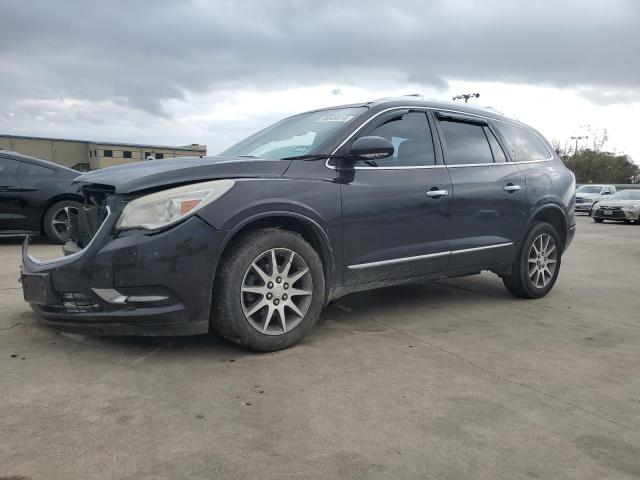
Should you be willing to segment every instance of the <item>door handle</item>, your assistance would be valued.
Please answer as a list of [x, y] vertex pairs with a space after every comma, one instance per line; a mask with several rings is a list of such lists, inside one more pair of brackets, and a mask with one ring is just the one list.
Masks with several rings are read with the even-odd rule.
[[519, 185], [514, 185], [510, 183], [503, 187], [503, 190], [509, 193], [512, 193], [521, 190], [521, 186]]
[[441, 190], [433, 189], [429, 191], [425, 194], [429, 197], [435, 198], [448, 195], [448, 190]]

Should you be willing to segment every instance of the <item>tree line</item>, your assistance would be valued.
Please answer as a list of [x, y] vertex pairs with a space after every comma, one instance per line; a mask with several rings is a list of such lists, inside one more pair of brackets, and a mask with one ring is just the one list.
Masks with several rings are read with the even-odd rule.
[[573, 148], [568, 140], [564, 145], [557, 141], [552, 142], [556, 151], [565, 164], [574, 174], [578, 184], [603, 183], [623, 184], [628, 183], [640, 183], [640, 167], [634, 163], [628, 155], [611, 152], [602, 149], [608, 139], [606, 130], [601, 132], [591, 131], [589, 137], [591, 141], [590, 145], [584, 148]]

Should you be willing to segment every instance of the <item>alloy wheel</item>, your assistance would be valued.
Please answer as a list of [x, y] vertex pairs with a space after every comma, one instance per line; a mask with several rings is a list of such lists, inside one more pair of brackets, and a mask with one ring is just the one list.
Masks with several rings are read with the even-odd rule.
[[241, 288], [241, 303], [243, 312], [247, 320], [254, 329], [266, 335], [282, 335], [294, 329], [303, 319], [310, 307], [313, 293], [313, 283], [310, 270], [304, 259], [298, 254], [288, 248], [273, 248], [262, 253], [255, 258], [245, 272]]
[[61, 238], [66, 238], [69, 233], [71, 221], [71, 214], [78, 214], [78, 209], [74, 207], [66, 206], [53, 213], [52, 222], [52, 226], [55, 231], [59, 234]]
[[548, 234], [544, 233], [537, 236], [532, 243], [528, 257], [528, 273], [531, 283], [537, 288], [545, 288], [552, 280], [556, 270], [557, 260], [557, 248], [554, 239]]

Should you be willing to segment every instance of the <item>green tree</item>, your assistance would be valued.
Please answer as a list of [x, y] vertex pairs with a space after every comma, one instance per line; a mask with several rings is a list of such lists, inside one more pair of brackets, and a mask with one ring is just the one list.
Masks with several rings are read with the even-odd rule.
[[571, 155], [564, 157], [564, 161], [567, 167], [575, 173], [577, 183], [630, 183], [636, 180], [640, 173], [640, 169], [631, 159], [628, 155], [611, 153], [588, 148], [579, 151]]

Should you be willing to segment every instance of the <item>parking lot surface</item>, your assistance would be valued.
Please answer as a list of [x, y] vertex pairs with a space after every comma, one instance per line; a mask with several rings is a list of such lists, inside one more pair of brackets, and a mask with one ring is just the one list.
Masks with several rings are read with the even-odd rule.
[[[554, 479], [639, 478], [640, 470], [640, 225], [597, 224], [580, 216], [575, 241], [563, 260], [559, 281], [547, 298], [531, 301], [515, 299], [505, 291], [499, 278], [490, 274], [354, 294], [327, 308], [315, 329], [301, 345], [275, 354], [250, 354], [211, 336], [165, 339], [67, 335], [40, 325], [23, 300], [18, 278], [20, 240], [0, 240], [0, 478], [57, 479], [148, 479], [277, 478]], [[37, 255], [55, 255], [60, 248], [40, 243], [33, 247]]]

